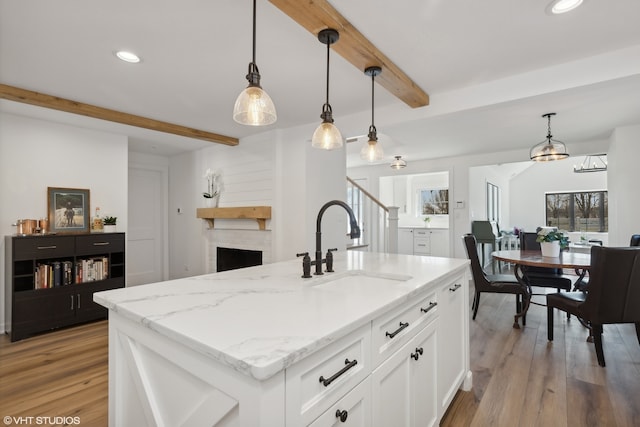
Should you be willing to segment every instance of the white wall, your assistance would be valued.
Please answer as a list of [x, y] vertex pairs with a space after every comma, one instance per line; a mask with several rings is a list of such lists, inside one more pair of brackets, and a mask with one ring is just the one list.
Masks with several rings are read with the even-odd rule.
[[640, 190], [638, 186], [638, 160], [640, 156], [640, 125], [617, 128], [611, 137], [611, 145], [608, 155], [609, 197], [609, 237], [611, 246], [628, 246], [631, 235], [640, 233], [640, 222], [639, 218], [640, 206]]
[[[470, 221], [483, 220], [487, 220], [487, 182], [496, 185], [500, 190], [500, 217], [499, 226], [501, 230], [508, 230], [512, 229], [514, 225], [511, 220], [510, 207], [510, 181], [515, 168], [516, 172], [522, 170], [526, 167], [513, 167], [503, 164], [501, 165], [495, 165], [471, 167], [469, 171], [469, 209]], [[526, 162], [527, 166], [530, 166], [531, 162]]]
[[[469, 168], [473, 166], [491, 165], [515, 162], [519, 162], [529, 158], [528, 150], [514, 150], [503, 152], [482, 154], [459, 157], [414, 161], [407, 157], [408, 166], [400, 171], [394, 171], [386, 164], [365, 167], [351, 168], [347, 171], [348, 176], [354, 179], [368, 179], [370, 183], [370, 192], [375, 196], [379, 195], [378, 180], [382, 176], [423, 173], [427, 172], [450, 171], [449, 195], [452, 208], [450, 218], [450, 235], [454, 256], [460, 258], [467, 258], [462, 243], [462, 236], [471, 231], [471, 217], [469, 207], [470, 193], [478, 190], [470, 188]], [[598, 140], [582, 142], [578, 144], [567, 144], [568, 151], [574, 155], [592, 153], [607, 152], [609, 147], [609, 140]], [[464, 208], [456, 208], [456, 201], [464, 202]], [[514, 221], [513, 216], [510, 221]]]
[[[10, 226], [18, 219], [39, 219], [47, 216], [47, 187], [81, 188], [90, 190], [90, 202], [92, 215], [96, 206], [100, 206], [102, 215], [118, 216], [118, 230], [127, 231], [127, 168], [128, 160], [127, 137], [4, 113], [0, 113], [0, 204], [0, 228], [4, 236], [17, 233], [15, 227]], [[4, 262], [0, 262], [1, 293], [3, 302], [0, 306], [0, 317], [4, 330]], [[0, 244], [0, 259], [4, 260], [4, 238]]]
[[[579, 164], [581, 160], [569, 158], [561, 161], [535, 163], [529, 168], [511, 180], [511, 202], [509, 207], [513, 225], [528, 231], [535, 231], [536, 227], [545, 225], [545, 192], [568, 192], [602, 190], [607, 190], [609, 187], [607, 183], [607, 173], [603, 172], [591, 173], [573, 173], [574, 162]], [[595, 238], [595, 233], [590, 233], [590, 237]]]
[[[387, 206], [399, 206], [398, 221], [398, 227], [423, 227], [424, 223], [423, 219], [426, 215], [418, 214], [421, 210], [420, 203], [420, 190], [427, 189], [449, 189], [449, 172], [438, 172], [413, 175], [407, 175], [383, 177], [379, 180], [380, 191], [379, 200]], [[449, 215], [429, 215], [431, 219], [429, 226], [433, 228], [449, 228]]]
[[[272, 207], [272, 219], [267, 221], [267, 229], [272, 230], [272, 262], [295, 258], [297, 252], [314, 251], [317, 212], [324, 203], [332, 199], [346, 200], [345, 149], [328, 152], [312, 148], [309, 140], [314, 130], [308, 127], [292, 129], [266, 132], [242, 139], [239, 145], [234, 147], [217, 145], [170, 159], [170, 274], [171, 278], [183, 277], [206, 273], [206, 222], [196, 218], [196, 208], [205, 206], [202, 194], [207, 184], [203, 176], [207, 168], [221, 171], [223, 186], [219, 206], [226, 207], [264, 205]], [[347, 227], [346, 214], [340, 207], [330, 208], [322, 219], [323, 251], [330, 247], [346, 248], [345, 234]], [[230, 229], [254, 229], [258, 226], [254, 220], [215, 220], [215, 227]], [[176, 209], [179, 205], [185, 214], [177, 215]]]

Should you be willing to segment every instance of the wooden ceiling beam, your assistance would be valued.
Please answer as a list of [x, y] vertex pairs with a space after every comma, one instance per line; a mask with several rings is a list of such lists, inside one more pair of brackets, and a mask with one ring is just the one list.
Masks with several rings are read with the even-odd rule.
[[326, 0], [268, 0], [275, 6], [303, 27], [316, 36], [320, 30], [328, 28], [336, 29], [340, 34], [339, 41], [332, 46], [333, 50], [364, 73], [365, 68], [372, 66], [378, 66], [382, 68], [382, 73], [376, 77], [376, 82], [400, 99], [412, 108], [422, 107], [429, 104], [429, 96], [416, 84], [396, 65], [367, 39]]
[[108, 121], [152, 130], [231, 146], [239, 145], [238, 138], [218, 134], [161, 121], [79, 102], [2, 84], [0, 84], [0, 98], [80, 115]]

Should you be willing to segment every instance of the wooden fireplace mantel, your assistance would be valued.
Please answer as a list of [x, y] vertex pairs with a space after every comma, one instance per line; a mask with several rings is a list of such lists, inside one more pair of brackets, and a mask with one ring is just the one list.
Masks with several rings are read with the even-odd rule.
[[209, 224], [212, 230], [214, 227], [214, 221], [216, 218], [221, 219], [256, 219], [260, 230], [266, 230], [266, 220], [271, 218], [271, 206], [250, 206], [246, 207], [201, 208], [200, 208], [197, 208], [197, 218], [205, 219]]

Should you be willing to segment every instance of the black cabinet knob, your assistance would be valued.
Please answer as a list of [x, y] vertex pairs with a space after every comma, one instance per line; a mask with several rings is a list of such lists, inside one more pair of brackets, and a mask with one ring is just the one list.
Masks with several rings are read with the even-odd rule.
[[336, 412], [336, 418], [338, 418], [342, 423], [346, 422], [348, 416], [348, 412], [345, 410], [340, 411], [339, 408]]

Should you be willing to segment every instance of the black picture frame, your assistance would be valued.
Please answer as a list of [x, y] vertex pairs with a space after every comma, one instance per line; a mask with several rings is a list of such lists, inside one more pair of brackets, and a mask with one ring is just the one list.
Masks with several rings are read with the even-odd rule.
[[58, 234], [87, 233], [90, 229], [90, 189], [85, 189], [48, 187], [47, 194], [47, 201], [49, 225], [49, 232]]

